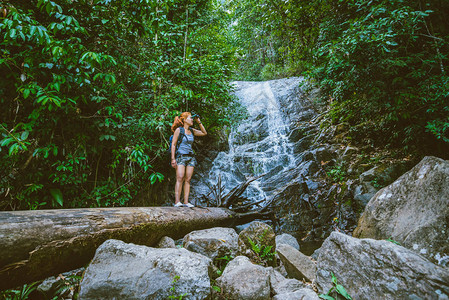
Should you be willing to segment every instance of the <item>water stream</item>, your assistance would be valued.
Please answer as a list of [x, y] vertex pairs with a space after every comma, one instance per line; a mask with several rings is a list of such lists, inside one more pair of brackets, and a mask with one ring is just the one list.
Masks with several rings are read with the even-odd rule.
[[214, 161], [209, 173], [206, 177], [210, 184], [215, 185], [218, 181], [219, 175], [225, 188], [225, 193], [248, 178], [266, 173], [264, 177], [251, 183], [243, 195], [245, 197], [255, 201], [268, 197], [267, 191], [261, 182], [269, 177], [285, 170], [294, 167], [295, 161], [292, 144], [288, 140], [289, 128], [289, 122], [283, 113], [275, 87], [282, 86], [282, 90], [290, 90], [299, 85], [300, 77], [279, 80], [260, 82], [235, 82], [236, 89], [235, 93], [243, 105], [247, 108], [249, 117], [230, 133], [229, 140], [229, 151], [219, 153]]

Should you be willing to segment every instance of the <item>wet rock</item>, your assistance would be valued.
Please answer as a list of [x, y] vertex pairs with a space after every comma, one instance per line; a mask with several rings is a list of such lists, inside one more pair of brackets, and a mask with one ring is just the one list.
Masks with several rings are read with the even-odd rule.
[[[182, 249], [176, 249], [170, 248], [160, 249], [126, 243], [116, 240], [107, 240], [98, 248], [94, 257], [87, 269], [81, 284], [79, 299], [166, 299], [174, 293], [178, 295], [184, 294], [187, 299], [204, 299], [210, 295], [210, 283], [209, 274], [212, 270], [212, 261], [205, 256]], [[174, 286], [175, 291], [169, 290]]]
[[449, 254], [449, 162], [435, 157], [425, 157], [420, 163], [393, 183], [381, 190], [371, 199], [359, 221], [358, 226], [354, 232], [355, 237], [365, 238], [386, 239], [391, 238], [406, 247], [416, 251], [434, 261], [440, 261]]
[[176, 248], [175, 242], [172, 238], [165, 236], [161, 238], [161, 239], [156, 246], [156, 248]]
[[321, 248], [317, 268], [317, 282], [320, 293], [327, 293], [333, 285], [331, 273], [335, 275], [339, 284], [343, 286], [353, 299], [446, 299], [449, 294], [449, 270], [434, 264], [412, 251], [388, 241], [381, 241], [370, 239], [359, 239], [337, 232], [333, 232], [326, 240]]
[[284, 244], [280, 244], [277, 248], [277, 252], [282, 262], [285, 267], [289, 277], [295, 278], [300, 280], [304, 279], [308, 281], [315, 281], [316, 265], [308, 256], [303, 254], [296, 249], [288, 245]]
[[245, 229], [239, 234], [238, 239], [238, 252], [243, 255], [245, 255], [256, 260], [255, 254], [249, 241], [249, 239], [256, 244], [262, 245], [266, 247], [272, 247], [270, 252], [274, 252], [276, 246], [275, 239], [275, 235], [273, 229], [268, 225], [264, 223], [258, 221], [254, 221]]
[[276, 248], [277, 247], [281, 244], [286, 244], [291, 246], [297, 250], [299, 251], [300, 249], [299, 243], [297, 242], [296, 238], [289, 234], [285, 233], [282, 234], [275, 237], [276, 244]]
[[221, 289], [226, 299], [245, 300], [261, 300], [270, 299], [270, 269], [254, 264], [245, 256], [239, 256], [228, 263], [222, 275], [216, 279], [216, 283]]
[[337, 154], [336, 149], [329, 145], [321, 147], [315, 149], [311, 152], [314, 154], [316, 162], [326, 162], [336, 158], [337, 156]]
[[186, 235], [183, 240], [183, 244], [186, 249], [206, 256], [213, 260], [216, 258], [231, 254], [234, 257], [238, 249], [238, 236], [235, 230], [231, 228], [216, 227], [216, 228], [194, 231]]

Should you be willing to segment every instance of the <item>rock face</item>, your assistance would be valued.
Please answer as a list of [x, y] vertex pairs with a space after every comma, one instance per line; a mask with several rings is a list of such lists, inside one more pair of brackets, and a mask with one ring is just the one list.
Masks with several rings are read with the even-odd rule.
[[245, 256], [238, 256], [227, 265], [222, 275], [216, 280], [216, 284], [221, 288], [224, 295], [225, 295], [225, 299], [246, 300], [263, 300], [270, 299], [270, 269], [254, 264]]
[[[106, 240], [97, 250], [94, 258], [86, 271], [81, 284], [79, 299], [165, 299], [171, 296], [179, 296], [184, 294], [189, 299], [204, 299], [210, 295], [210, 284], [209, 273], [211, 269], [211, 260], [205, 256], [182, 249], [159, 249], [129, 244], [116, 240]], [[174, 286], [174, 290], [170, 290]]]
[[238, 249], [238, 236], [235, 230], [231, 228], [216, 227], [216, 228], [194, 231], [186, 235], [183, 240], [183, 244], [186, 249], [194, 252], [202, 254], [212, 259], [232, 254], [234, 257]]
[[386, 239], [391, 238], [408, 248], [416, 251], [434, 261], [442, 262], [449, 254], [449, 162], [435, 157], [425, 157], [421, 162], [390, 185], [381, 190], [371, 199], [359, 221], [358, 226], [354, 232], [353, 236], [363, 238]]
[[316, 264], [308, 257], [289, 245], [283, 244], [277, 245], [277, 252], [289, 276], [300, 280], [304, 279], [308, 281], [315, 281]]
[[412, 251], [388, 241], [381, 241], [370, 239], [357, 239], [334, 231], [324, 242], [319, 254], [317, 269], [317, 283], [321, 293], [327, 293], [332, 286], [331, 277], [331, 272], [337, 277], [338, 283], [342, 285], [354, 299], [448, 299], [449, 291], [449, 270], [434, 264]]

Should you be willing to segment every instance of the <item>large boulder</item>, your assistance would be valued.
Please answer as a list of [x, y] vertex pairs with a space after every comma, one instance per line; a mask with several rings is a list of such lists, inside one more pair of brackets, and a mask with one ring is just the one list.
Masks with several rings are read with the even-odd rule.
[[379, 191], [368, 203], [355, 231], [353, 236], [363, 238], [386, 239], [391, 238], [406, 247], [415, 250], [432, 260], [441, 262], [449, 256], [449, 162], [435, 157], [426, 157], [411, 170], [400, 177], [395, 182]]
[[277, 246], [277, 252], [289, 276], [300, 280], [304, 279], [308, 281], [315, 281], [316, 265], [310, 258], [291, 246], [285, 244], [281, 244]]
[[81, 284], [79, 298], [84, 300], [91, 299], [166, 299], [171, 296], [178, 296], [183, 295], [189, 299], [203, 299], [210, 296], [210, 281], [209, 274], [212, 270], [211, 260], [205, 256], [182, 249], [176, 249], [170, 248], [160, 249], [126, 243], [116, 240], [107, 240], [97, 250], [95, 256], [86, 271]]
[[326, 239], [321, 248], [317, 268], [317, 283], [321, 293], [327, 293], [332, 286], [332, 272], [337, 278], [338, 284], [341, 284], [354, 299], [448, 299], [449, 291], [449, 270], [434, 264], [418, 254], [410, 250], [391, 242], [371, 239], [359, 239], [337, 232], [332, 232], [330, 236]]
[[238, 249], [238, 236], [235, 230], [231, 228], [216, 227], [216, 228], [194, 231], [186, 235], [183, 240], [183, 244], [186, 249], [195, 252], [202, 254], [212, 259], [218, 258], [227, 255], [235, 256]]
[[266, 300], [270, 299], [270, 274], [272, 269], [253, 264], [246, 256], [239, 256], [228, 263], [222, 275], [216, 281], [217, 286], [220, 287], [225, 299], [248, 300]]

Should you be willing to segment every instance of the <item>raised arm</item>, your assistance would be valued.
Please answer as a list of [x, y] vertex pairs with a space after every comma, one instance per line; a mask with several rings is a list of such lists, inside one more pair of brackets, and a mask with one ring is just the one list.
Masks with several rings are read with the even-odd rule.
[[200, 129], [200, 130], [195, 129], [191, 129], [193, 130], [193, 134], [196, 136], [203, 136], [207, 135], [207, 132], [204, 126], [199, 118], [194, 119], [196, 120], [199, 125]]

